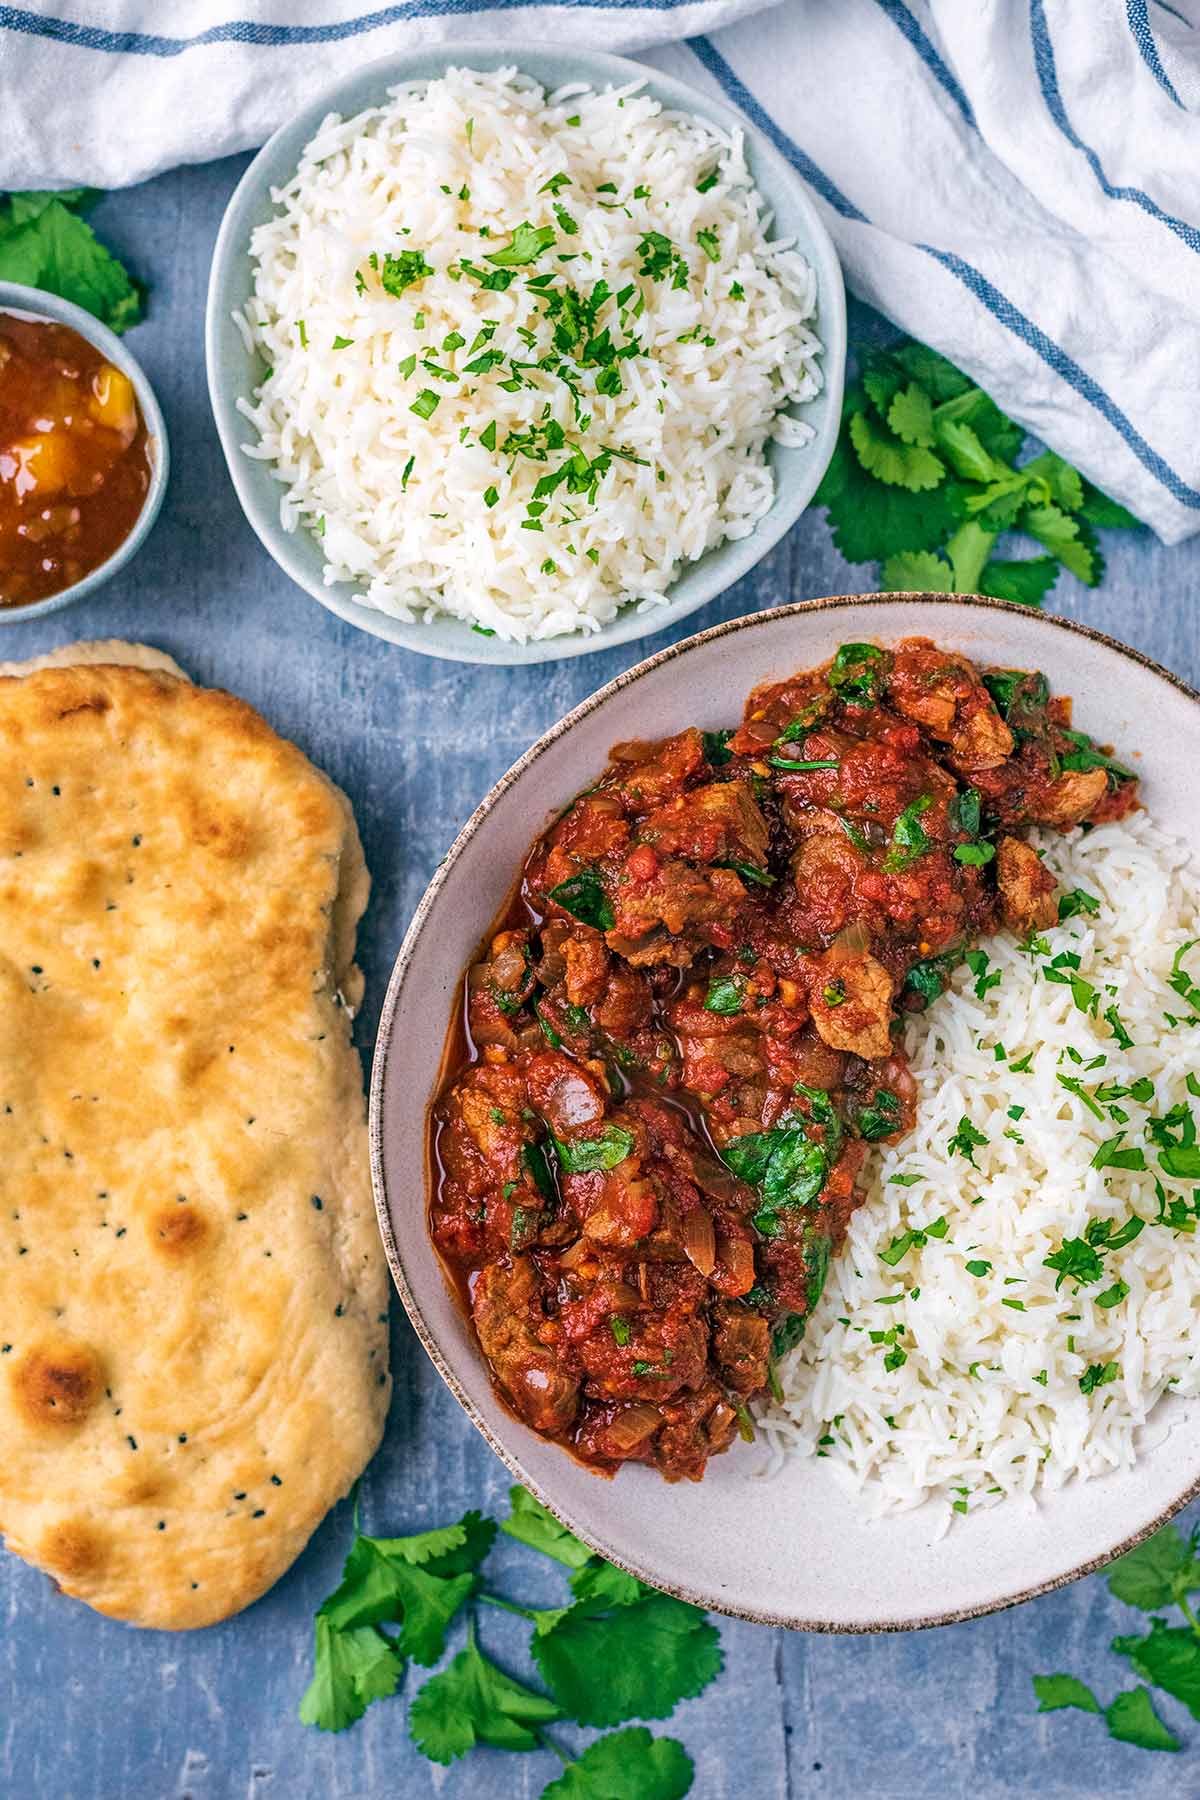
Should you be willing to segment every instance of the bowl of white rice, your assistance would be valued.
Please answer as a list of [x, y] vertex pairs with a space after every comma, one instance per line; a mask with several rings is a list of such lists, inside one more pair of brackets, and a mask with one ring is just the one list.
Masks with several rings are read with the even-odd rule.
[[[865, 1631], [913, 1627], [973, 1616], [1063, 1583], [1129, 1548], [1200, 1492], [1200, 827], [1194, 773], [1200, 750], [1200, 696], [1135, 652], [1090, 629], [996, 600], [910, 594], [813, 600], [717, 626], [658, 654], [599, 690], [534, 745], [483, 801], [440, 867], [401, 948], [383, 1010], [372, 1081], [371, 1140], [377, 1202], [392, 1270], [419, 1335], [459, 1401], [507, 1464], [591, 1547], [651, 1584], [700, 1605], [806, 1629]], [[801, 1341], [779, 1367], [777, 1398], [754, 1403], [754, 1439], [711, 1461], [702, 1481], [665, 1487], [657, 1470], [631, 1465], [605, 1482], [521, 1422], [499, 1401], [426, 1227], [424, 1102], [438, 1089], [443, 1027], [457, 996], [456, 978], [500, 909], [532, 836], [603, 769], [614, 742], [734, 726], [750, 690], [826, 662], [843, 642], [886, 645], [922, 636], [988, 670], [1042, 670], [1053, 693], [1074, 698], [1073, 721], [1139, 775], [1141, 807], [1126, 818], [1038, 840], [1061, 887], [1057, 922], [1023, 942], [1002, 930], [980, 942], [939, 997], [906, 1024], [918, 1117], [905, 1137], [872, 1148], [859, 1182], [864, 1196]]]
[[724, 103], [637, 63], [596, 53], [468, 44], [385, 59], [338, 83], [272, 138], [251, 164], [230, 202], [213, 257], [206, 326], [209, 390], [226, 460], [248, 521], [290, 577], [341, 618], [406, 648], [456, 660], [525, 663], [581, 654], [656, 632], [722, 593], [766, 553], [811, 501], [837, 440], [845, 351], [845, 300], [836, 252], [796, 173], [760, 132]]

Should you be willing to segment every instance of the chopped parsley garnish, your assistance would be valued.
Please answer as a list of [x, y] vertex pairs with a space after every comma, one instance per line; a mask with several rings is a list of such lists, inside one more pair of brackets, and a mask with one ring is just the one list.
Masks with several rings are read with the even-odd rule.
[[508, 246], [500, 251], [485, 254], [485, 260], [498, 268], [505, 269], [528, 264], [534, 261], [555, 243], [555, 230], [550, 226], [537, 227], [526, 221], [517, 227]]
[[729, 1015], [741, 1012], [744, 998], [744, 984], [737, 976], [732, 977], [715, 977], [710, 981], [704, 1003], [705, 1009], [716, 1014]]
[[973, 1126], [967, 1116], [963, 1115], [948, 1142], [947, 1147], [951, 1155], [961, 1155], [975, 1168], [974, 1150], [986, 1145], [989, 1141], [985, 1135]]
[[1115, 1361], [1109, 1361], [1103, 1364], [1090, 1364], [1079, 1380], [1079, 1386], [1082, 1394], [1091, 1395], [1096, 1389], [1114, 1382], [1120, 1377], [1121, 1371], [1119, 1363]]
[[440, 404], [440, 396], [430, 389], [426, 388], [421, 390], [416, 399], [411, 405], [409, 410], [427, 421]]
[[[432, 266], [428, 264], [422, 251], [416, 250], [402, 250], [399, 255], [385, 254], [378, 266], [379, 279], [383, 290], [392, 297], [399, 297], [409, 288], [435, 272]], [[421, 329], [419, 319], [416, 328]]]
[[883, 868], [889, 872], [905, 871], [930, 848], [930, 841], [920, 822], [920, 817], [933, 806], [932, 795], [922, 795], [903, 809], [894, 824], [888, 853], [884, 860]]
[[614, 1123], [609, 1123], [594, 1137], [565, 1142], [555, 1138], [554, 1147], [561, 1169], [567, 1174], [610, 1170], [625, 1160], [634, 1152], [635, 1142], [633, 1135], [624, 1128]]

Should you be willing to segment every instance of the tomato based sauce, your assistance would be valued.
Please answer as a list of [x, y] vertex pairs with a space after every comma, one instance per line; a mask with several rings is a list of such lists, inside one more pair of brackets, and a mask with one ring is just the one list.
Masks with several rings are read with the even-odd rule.
[[0, 607], [19, 607], [62, 591], [109, 559], [133, 529], [150, 489], [151, 467], [145, 426], [130, 379], [76, 332], [56, 323], [0, 312]]
[[981, 937], [1000, 929], [1033, 934], [1057, 917], [1054, 883], [1022, 832], [1118, 818], [1137, 804], [1135, 777], [1071, 725], [1071, 710], [1038, 673], [976, 669], [962, 656], [915, 638], [893, 648], [844, 644], [830, 664], [753, 691], [737, 727], [614, 746], [608, 768], [530, 848], [518, 889], [467, 973], [430, 1124], [430, 1230], [503, 1399], [524, 1420], [603, 1474], [639, 1460], [671, 1480], [702, 1477], [708, 1458], [754, 1430], [748, 1403], [775, 1385], [774, 1363], [799, 1341], [862, 1193], [859, 1178], [872, 1143], [900, 1136], [914, 1121], [915, 1088], [903, 1052], [902, 1018], [940, 994], [949, 971]]

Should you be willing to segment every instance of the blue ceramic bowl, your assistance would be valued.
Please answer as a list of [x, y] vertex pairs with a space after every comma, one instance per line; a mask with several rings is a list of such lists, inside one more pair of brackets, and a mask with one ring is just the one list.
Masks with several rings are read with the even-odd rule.
[[[209, 283], [206, 324], [207, 371], [211, 402], [230, 474], [248, 520], [269, 552], [291, 578], [334, 613], [370, 633], [425, 654], [474, 663], [533, 664], [597, 651], [657, 632], [710, 601], [748, 572], [792, 525], [812, 498], [833, 452], [839, 423], [846, 349], [845, 300], [840, 266], [829, 235], [796, 174], [762, 134], [731, 107], [639, 63], [606, 54], [509, 43], [503, 47], [469, 42], [381, 59], [333, 85], [270, 139], [247, 170], [229, 202], [217, 240]], [[331, 110], [347, 117], [385, 101], [388, 89], [400, 82], [436, 78], [452, 65], [486, 69], [515, 65], [549, 89], [580, 79], [600, 88], [641, 79], [663, 104], [745, 132], [750, 172], [775, 216], [775, 235], [792, 237], [816, 273], [818, 288], [817, 332], [822, 342], [823, 391], [800, 411], [817, 435], [800, 450], [770, 445], [769, 454], [777, 485], [774, 504], [749, 537], [718, 546], [682, 570], [663, 605], [645, 612], [627, 606], [603, 629], [520, 645], [480, 636], [462, 621], [445, 618], [407, 624], [358, 601], [354, 582], [325, 583], [321, 544], [303, 528], [287, 533], [280, 524], [281, 487], [267, 464], [244, 455], [241, 445], [254, 435], [237, 406], [264, 378], [260, 357], [249, 351], [231, 317], [252, 295], [251, 232], [275, 213], [270, 192], [290, 180], [305, 146]]]
[[168, 442], [163, 417], [149, 379], [121, 340], [83, 308], [52, 294], [17, 283], [0, 281], [0, 312], [18, 313], [64, 325], [78, 333], [130, 379], [147, 429], [151, 467], [151, 479], [143, 507], [130, 533], [109, 558], [76, 583], [46, 598], [19, 606], [0, 608], [0, 624], [18, 624], [56, 611], [94, 592], [120, 570], [141, 547], [156, 520], [166, 489], [169, 470]]

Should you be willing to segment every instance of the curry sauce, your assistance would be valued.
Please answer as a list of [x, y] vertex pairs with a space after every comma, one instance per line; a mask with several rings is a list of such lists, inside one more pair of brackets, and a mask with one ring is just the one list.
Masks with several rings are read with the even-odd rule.
[[752, 692], [739, 726], [614, 747], [609, 767], [530, 848], [520, 888], [467, 973], [432, 1122], [430, 1231], [470, 1317], [498, 1391], [522, 1419], [604, 1474], [639, 1460], [670, 1479], [700, 1479], [709, 1457], [754, 1430], [748, 1403], [775, 1385], [774, 1364], [801, 1336], [862, 1193], [859, 1177], [872, 1143], [897, 1138], [912, 1125], [917, 1094], [903, 1048], [903, 1015], [926, 1006], [973, 944], [999, 928], [1032, 935], [1057, 918], [1056, 885], [1023, 833], [1120, 817], [1137, 804], [1137, 779], [1070, 724], [1071, 710], [1038, 673], [976, 669], [962, 656], [916, 638], [890, 648], [847, 643], [830, 663]]

